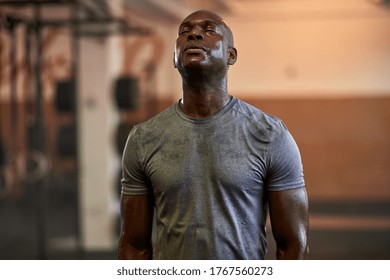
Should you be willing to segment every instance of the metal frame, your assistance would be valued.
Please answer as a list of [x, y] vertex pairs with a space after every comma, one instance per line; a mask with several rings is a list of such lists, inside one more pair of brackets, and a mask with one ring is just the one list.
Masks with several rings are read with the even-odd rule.
[[[38, 153], [45, 158], [45, 131], [43, 123], [44, 118], [42, 82], [41, 77], [41, 63], [42, 51], [40, 47], [42, 39], [41, 36], [42, 28], [49, 27], [65, 27], [71, 29], [72, 43], [72, 71], [76, 86], [76, 93], [77, 91], [78, 63], [80, 54], [79, 49], [79, 40], [81, 36], [105, 37], [111, 35], [146, 35], [151, 33], [148, 29], [140, 27], [132, 27], [123, 19], [112, 16], [107, 3], [103, 0], [96, 0], [92, 2], [88, 0], [39, 0], [33, 1], [26, 0], [0, 1], [0, 7], [27, 7], [33, 9], [33, 18], [24, 18], [19, 15], [8, 12], [0, 12], [0, 24], [11, 32], [16, 24], [24, 24], [35, 36], [35, 43], [38, 46], [34, 48], [35, 62], [35, 100], [33, 108], [35, 117], [35, 121], [33, 127], [35, 136], [30, 139], [32, 147], [30, 153]], [[46, 199], [47, 176], [44, 175], [34, 182], [37, 192], [37, 202], [36, 200], [38, 259], [47, 259], [46, 210]], [[71, 9], [71, 15], [69, 19], [65, 20], [46, 20], [42, 18], [41, 8], [56, 5]], [[76, 228], [77, 255], [79, 259], [83, 259], [83, 252], [81, 244], [81, 231], [79, 213], [79, 195], [76, 194], [77, 205]], [[80, 164], [79, 153], [76, 153], [76, 165], [78, 170]], [[113, 25], [113, 27], [106, 30], [100, 30], [102, 26]], [[76, 104], [75, 117], [77, 121], [79, 111]], [[10, 96], [16, 96], [13, 89]], [[16, 115], [11, 120], [15, 122]], [[76, 132], [78, 130], [76, 120]]]

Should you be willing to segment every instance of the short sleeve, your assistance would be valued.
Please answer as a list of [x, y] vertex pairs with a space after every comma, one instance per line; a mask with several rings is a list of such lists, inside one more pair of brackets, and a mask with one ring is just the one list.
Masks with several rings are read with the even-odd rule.
[[278, 128], [273, 136], [272, 136], [268, 151], [267, 160], [268, 165], [267, 178], [266, 183], [267, 181], [266, 189], [270, 191], [279, 191], [296, 188], [303, 187], [305, 184], [304, 180], [303, 167], [300, 152], [296, 143], [292, 136], [284, 124], [280, 122], [279, 130]]
[[136, 125], [129, 134], [124, 150], [122, 161], [122, 177], [121, 181], [122, 189], [122, 194], [131, 195], [143, 195], [149, 193], [148, 181], [143, 171], [141, 162], [140, 161], [140, 137], [138, 129]]

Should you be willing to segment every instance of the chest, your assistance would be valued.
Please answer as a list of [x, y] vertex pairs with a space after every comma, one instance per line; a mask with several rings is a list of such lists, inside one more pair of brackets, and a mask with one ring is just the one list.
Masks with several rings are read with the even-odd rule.
[[148, 147], [145, 160], [145, 172], [151, 181], [155, 195], [159, 195], [172, 192], [191, 192], [205, 188], [228, 188], [230, 192], [238, 194], [245, 192], [259, 192], [263, 187], [266, 174], [266, 145], [260, 142], [250, 133], [237, 127], [234, 129], [183, 129], [179, 132], [162, 134], [153, 146]]

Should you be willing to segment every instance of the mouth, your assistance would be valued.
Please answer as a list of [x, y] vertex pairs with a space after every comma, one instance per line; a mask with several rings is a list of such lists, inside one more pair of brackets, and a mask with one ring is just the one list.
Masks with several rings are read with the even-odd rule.
[[185, 48], [184, 52], [195, 53], [204, 52], [206, 51], [205, 48], [204, 48], [200, 46], [191, 45], [193, 46], [189, 46]]

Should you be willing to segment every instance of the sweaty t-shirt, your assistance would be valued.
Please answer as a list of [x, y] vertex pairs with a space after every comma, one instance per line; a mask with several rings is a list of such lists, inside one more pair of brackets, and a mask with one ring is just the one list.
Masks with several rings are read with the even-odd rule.
[[193, 119], [184, 114], [177, 103], [158, 115], [143, 123], [134, 127], [129, 135], [123, 157], [122, 194], [133, 195], [153, 194], [155, 207], [156, 237], [153, 248], [153, 259], [264, 259], [267, 249], [267, 243], [265, 226], [268, 209], [266, 198], [266, 191], [281, 191], [304, 186], [303, 172], [300, 154], [295, 142], [282, 121], [234, 97], [222, 110], [209, 117], [200, 119]]

